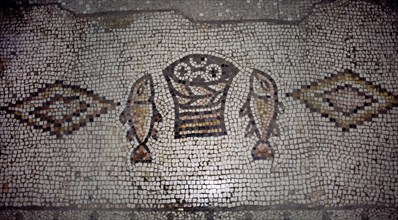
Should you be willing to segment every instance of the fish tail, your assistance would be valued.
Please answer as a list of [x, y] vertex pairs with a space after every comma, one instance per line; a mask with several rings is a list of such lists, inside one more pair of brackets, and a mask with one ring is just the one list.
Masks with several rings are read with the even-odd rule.
[[260, 140], [255, 144], [255, 145], [252, 151], [252, 155], [255, 160], [273, 158], [274, 154], [273, 150], [271, 146], [268, 141]]
[[130, 158], [132, 163], [145, 162], [151, 162], [152, 160], [152, 156], [149, 149], [146, 145], [145, 143], [142, 143], [138, 145], [133, 151]]

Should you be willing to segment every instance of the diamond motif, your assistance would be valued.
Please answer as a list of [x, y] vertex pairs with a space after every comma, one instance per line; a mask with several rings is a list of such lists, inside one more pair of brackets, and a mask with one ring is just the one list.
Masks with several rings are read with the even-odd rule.
[[53, 135], [55, 135], [59, 138], [66, 134], [70, 134], [82, 127], [86, 126], [88, 122], [92, 122], [95, 117], [100, 117], [101, 114], [105, 114], [109, 110], [114, 108], [115, 106], [114, 102], [106, 99], [94, 94], [93, 92], [73, 85], [64, 85], [61, 81], [57, 81], [53, 84], [48, 84], [43, 88], [24, 99], [15, 102], [15, 104], [11, 103], [6, 107], [0, 109], [14, 115], [16, 119], [33, 127], [36, 129], [40, 129]]
[[349, 130], [349, 128], [354, 128], [365, 121], [370, 121], [379, 114], [381, 114], [398, 105], [398, 98], [389, 92], [379, 86], [375, 85], [349, 70], [345, 70], [345, 71], [320, 81], [311, 83], [310, 85], [304, 86], [300, 89], [293, 91], [292, 96], [302, 102], [312, 111], [318, 112], [322, 114], [322, 116], [327, 117], [345, 130]]
[[[347, 84], [343, 86], [338, 86], [332, 90], [324, 92], [324, 100], [337, 112], [341, 113], [345, 116], [348, 117], [352, 114], [364, 109], [366, 106], [370, 106], [372, 103], [377, 102], [372, 95], [366, 95], [351, 85]], [[350, 102], [343, 102], [339, 100], [350, 100]]]

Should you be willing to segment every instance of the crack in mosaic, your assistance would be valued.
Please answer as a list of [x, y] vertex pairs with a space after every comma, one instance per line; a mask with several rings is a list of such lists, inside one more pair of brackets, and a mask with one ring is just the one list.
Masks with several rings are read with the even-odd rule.
[[277, 130], [275, 122], [277, 114], [276, 107], [278, 103], [277, 94], [277, 86], [273, 79], [267, 74], [258, 70], [254, 69], [250, 77], [250, 92], [244, 105], [240, 110], [240, 117], [247, 116], [249, 117], [249, 122], [246, 128], [246, 132], [245, 136], [247, 137], [255, 134], [259, 139], [253, 148], [252, 155], [254, 159], [263, 159], [272, 158], [274, 153], [268, 140], [272, 132]]
[[317, 82], [313, 82], [309, 85], [304, 86], [300, 89], [294, 90], [292, 94], [286, 94], [299, 100], [303, 103], [312, 111], [319, 112], [324, 117], [328, 118], [346, 131], [359, 125], [366, 121], [370, 121], [375, 117], [386, 112], [392, 108], [398, 106], [398, 97], [377, 85], [375, 85], [350, 70], [346, 70], [335, 75], [326, 78]]
[[162, 122], [162, 117], [157, 109], [154, 101], [155, 95], [153, 81], [151, 75], [146, 75], [137, 80], [132, 87], [125, 108], [121, 114], [119, 119], [122, 124], [128, 123], [130, 128], [126, 136], [130, 143], [135, 138], [140, 144], [134, 149], [130, 158], [133, 163], [140, 162], [151, 162], [152, 158], [151, 153], [147, 145], [146, 145], [150, 137], [157, 139], [157, 130], [154, 129], [154, 122]]
[[224, 114], [225, 102], [228, 91], [234, 77], [239, 71], [232, 63], [221, 58], [210, 55], [202, 54], [190, 54], [176, 61], [168, 66], [163, 72], [173, 99], [175, 108], [175, 123], [174, 130], [176, 139], [188, 137], [205, 137], [226, 135], [227, 131], [225, 127], [224, 118]]
[[114, 109], [115, 105], [113, 101], [104, 98], [97, 95], [90, 91], [75, 85], [66, 85], [61, 81], [57, 81], [52, 84], [46, 84], [45, 86], [24, 99], [16, 101], [15, 104], [11, 103], [4, 107], [1, 107], [1, 110], [13, 115], [18, 120], [29, 125], [36, 129], [41, 129], [45, 132], [49, 132], [50, 135], [54, 135], [60, 138], [64, 135], [72, 133], [87, 125], [87, 123], [94, 121], [94, 118], [98, 117], [102, 114], [106, 114], [109, 110]]

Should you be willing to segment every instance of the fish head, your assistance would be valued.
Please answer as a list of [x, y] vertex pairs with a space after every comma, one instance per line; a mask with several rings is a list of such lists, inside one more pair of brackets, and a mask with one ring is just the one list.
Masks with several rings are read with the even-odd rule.
[[274, 98], [276, 94], [275, 84], [269, 75], [263, 72], [256, 70], [255, 69], [252, 75], [252, 85], [251, 83], [253, 95], [257, 98], [267, 100]]
[[133, 85], [131, 93], [132, 95], [132, 103], [142, 103], [149, 102], [151, 101], [152, 93], [152, 89], [153, 85], [152, 84], [152, 80], [150, 76], [149, 75], [141, 78]]

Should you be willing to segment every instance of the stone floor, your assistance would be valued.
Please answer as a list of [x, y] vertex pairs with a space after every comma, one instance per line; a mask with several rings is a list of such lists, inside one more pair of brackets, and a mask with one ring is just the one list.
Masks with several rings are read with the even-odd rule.
[[0, 130], [0, 219], [293, 219], [382, 219], [398, 219], [398, 36], [398, 16], [395, 3], [386, 1], [346, 0], [325, 1], [317, 0], [291, 0], [144, 1], [35, 0], [31, 1], [6, 1], [2, 3], [0, 17]]

